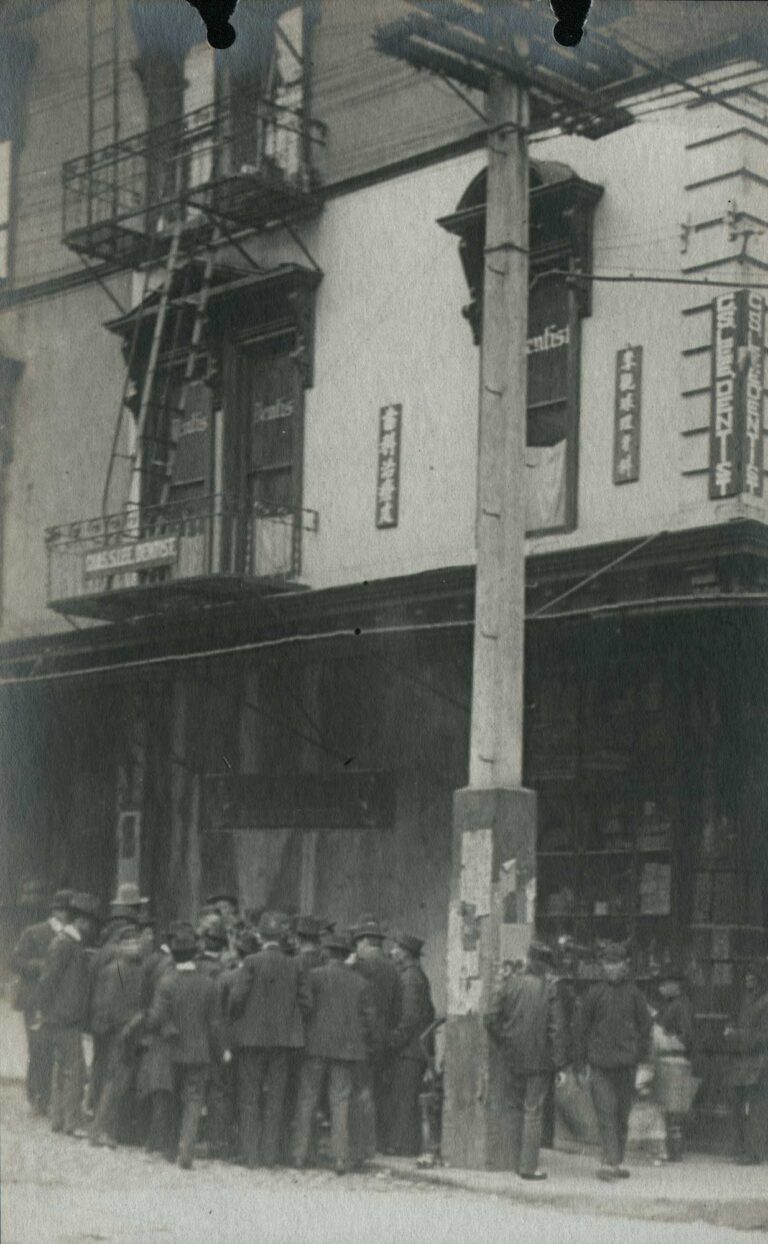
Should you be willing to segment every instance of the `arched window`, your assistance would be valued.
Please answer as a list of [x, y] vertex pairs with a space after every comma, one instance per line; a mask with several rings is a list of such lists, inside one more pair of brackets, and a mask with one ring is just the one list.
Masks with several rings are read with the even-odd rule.
[[[568, 271], [591, 271], [592, 215], [603, 189], [578, 177], [565, 163], [532, 162], [530, 170], [530, 271], [528, 317], [527, 474], [527, 530], [530, 535], [573, 528], [576, 524], [578, 447], [580, 320], [591, 312], [591, 284], [567, 280]], [[482, 338], [482, 311], [487, 171], [483, 169], [467, 187], [454, 213], [438, 222], [460, 238], [459, 251], [471, 301], [462, 309], [478, 345]]]

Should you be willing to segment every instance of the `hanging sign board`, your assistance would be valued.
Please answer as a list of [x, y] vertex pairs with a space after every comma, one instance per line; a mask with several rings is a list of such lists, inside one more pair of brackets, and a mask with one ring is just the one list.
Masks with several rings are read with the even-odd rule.
[[173, 564], [178, 559], [178, 537], [174, 535], [159, 538], [128, 542], [86, 553], [84, 559], [84, 577], [87, 579], [100, 576], [154, 568], [165, 565]]
[[616, 357], [614, 408], [614, 437], [613, 482], [617, 484], [637, 481], [639, 477], [642, 366], [642, 346], [628, 346], [618, 351]]
[[376, 528], [383, 529], [397, 526], [399, 515], [399, 492], [402, 410], [402, 404], [381, 407], [379, 414], [376, 507]]
[[213, 832], [232, 829], [362, 830], [391, 828], [394, 822], [395, 806], [395, 787], [391, 773], [349, 770], [338, 774], [320, 774], [297, 771], [277, 771], [269, 773], [207, 775], [202, 779], [206, 827]]
[[760, 497], [763, 493], [763, 468], [764, 456], [763, 405], [765, 305], [763, 295], [747, 288], [719, 295], [713, 304], [712, 387], [710, 430], [709, 498], [717, 499], [744, 494]]

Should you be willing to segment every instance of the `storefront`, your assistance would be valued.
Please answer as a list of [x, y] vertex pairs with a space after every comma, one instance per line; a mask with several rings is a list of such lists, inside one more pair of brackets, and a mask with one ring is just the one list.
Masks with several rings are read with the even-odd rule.
[[[96, 654], [77, 636], [44, 669], [56, 674], [113, 660], [114, 673], [2, 690], [20, 726], [14, 762], [21, 779], [5, 811], [13, 832], [15, 877], [41, 871], [48, 886], [77, 882], [111, 898], [122, 850], [162, 919], [191, 914], [212, 890], [235, 890], [243, 908], [311, 909], [345, 925], [367, 909], [422, 936], [439, 1013], [443, 1007], [453, 792], [467, 780], [473, 571], [466, 568], [281, 600], [283, 645], [274, 646], [276, 627], [256, 636], [247, 613], [191, 640], [187, 626], [167, 624], [164, 654], [252, 643], [248, 652], [120, 670], [122, 661], [161, 655], [156, 637]], [[526, 689], [526, 784], [539, 793], [537, 929], [551, 943], [568, 934], [576, 943], [580, 985], [593, 977], [600, 939], [627, 939], [638, 979], [653, 1002], [655, 978], [674, 958], [688, 969], [695, 1004], [702, 1085], [695, 1124], [700, 1144], [725, 1144], [724, 1027], [738, 1003], [746, 962], [765, 951], [768, 916], [768, 668], [764, 610], [750, 607], [767, 569], [763, 529], [745, 523], [718, 536], [708, 531], [658, 541], [557, 605], [558, 598], [622, 551], [615, 546], [530, 561]], [[32, 644], [14, 655], [16, 673], [33, 671]]]

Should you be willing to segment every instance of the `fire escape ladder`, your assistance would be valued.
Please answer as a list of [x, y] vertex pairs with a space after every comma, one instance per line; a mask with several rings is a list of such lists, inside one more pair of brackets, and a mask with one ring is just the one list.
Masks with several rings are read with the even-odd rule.
[[[120, 137], [119, 46], [119, 26], [116, 0], [88, 0], [86, 17], [88, 154], [92, 157], [97, 150], [117, 143]], [[100, 198], [105, 187], [94, 183], [93, 164], [91, 170], [91, 201]], [[111, 189], [111, 197], [116, 196], [116, 183]], [[116, 199], [111, 208], [117, 210]]]
[[141, 386], [134, 451], [126, 454], [119, 449], [127, 415], [132, 413], [131, 389], [138, 343], [143, 325], [141, 308], [149, 292], [151, 268], [146, 269], [138, 312], [135, 318], [126, 364], [124, 383], [120, 401], [102, 498], [102, 514], [105, 519], [112, 511], [111, 496], [114, 471], [118, 460], [127, 458], [132, 462], [131, 485], [129, 492], [129, 502], [137, 503], [139, 499], [135, 481], [146, 469], [144, 435], [152, 400], [154, 381], [174, 278], [179, 267], [181, 235], [183, 223], [180, 219], [175, 223], [160, 292], [160, 299], [155, 319], [147, 369]]

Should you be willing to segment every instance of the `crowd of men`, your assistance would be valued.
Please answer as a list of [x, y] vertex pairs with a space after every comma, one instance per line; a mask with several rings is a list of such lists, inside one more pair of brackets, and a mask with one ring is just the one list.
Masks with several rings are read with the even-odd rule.
[[[584, 1093], [588, 1094], [599, 1134], [601, 1158], [596, 1176], [606, 1182], [630, 1177], [624, 1163], [631, 1110], [636, 1096], [641, 1065], [651, 1063], [653, 1094], [665, 1121], [666, 1147], [660, 1162], [682, 1161], [687, 1118], [701, 1082], [695, 1074], [694, 1012], [687, 990], [687, 972], [677, 964], [668, 963], [659, 972], [651, 1002], [632, 978], [627, 944], [604, 943], [601, 952], [601, 976], [582, 993], [577, 993], [573, 974], [557, 974], [552, 949], [545, 943], [532, 941], [525, 964], [512, 965], [503, 973], [485, 1016], [485, 1026], [504, 1054], [507, 1067], [513, 1169], [524, 1179], [539, 1180], [547, 1177], [538, 1162], [548, 1110], [561, 1089], [563, 1115], [569, 1109], [584, 1121]], [[748, 965], [739, 1013], [723, 1030], [723, 1041], [732, 1054], [728, 1075], [733, 1109], [734, 1160], [741, 1165], [758, 1165], [768, 1157], [768, 960]]]
[[[54, 895], [49, 918], [24, 930], [12, 957], [29, 1046], [27, 1092], [32, 1109], [48, 1115], [53, 1131], [89, 1139], [93, 1145], [141, 1144], [188, 1169], [202, 1147], [208, 1156], [263, 1168], [285, 1163], [301, 1168], [329, 1158], [338, 1174], [359, 1168], [377, 1153], [417, 1156], [422, 1148], [422, 1090], [428, 1066], [433, 1073], [435, 1015], [428, 980], [419, 962], [423, 941], [407, 933], [387, 933], [374, 915], [364, 915], [347, 931], [318, 918], [267, 911], [240, 918], [233, 896], [212, 895], [195, 925], [176, 921], [161, 935], [136, 887], [122, 885], [105, 921], [93, 895], [61, 890]], [[589, 1096], [601, 1139], [600, 1179], [628, 1178], [624, 1162], [630, 1114], [642, 1063], [653, 1061], [655, 1095], [666, 1122], [666, 1161], [682, 1160], [686, 1122], [699, 1082], [694, 1074], [694, 1016], [683, 971], [667, 964], [656, 981], [653, 1005], [632, 979], [626, 945], [603, 945], [600, 977], [583, 992], [577, 989], [573, 946], [560, 946], [559, 962], [548, 944], [533, 940], [525, 963], [505, 964], [483, 1019], [506, 1064], [512, 1167], [523, 1179], [544, 1179], [538, 1156], [548, 1130], [551, 1144], [555, 1097], [565, 1113]], [[768, 961], [759, 961], [747, 970], [740, 1010], [722, 1034], [733, 1055], [730, 1068], [736, 1161], [756, 1165], [768, 1157]], [[86, 1075], [82, 1034], [92, 1038], [92, 1058]]]
[[[213, 895], [195, 923], [175, 922], [159, 936], [147, 903], [133, 886], [122, 886], [104, 922], [94, 896], [62, 890], [54, 895], [49, 918], [24, 930], [12, 956], [28, 1040], [28, 1097], [33, 1110], [49, 1115], [52, 1130], [97, 1145], [140, 1144], [189, 1170], [202, 1146], [208, 1156], [267, 1168], [283, 1162], [301, 1168], [318, 1161], [325, 1146], [338, 1175], [360, 1167], [377, 1152], [415, 1156], [421, 1143], [419, 1093], [430, 1054], [426, 1035], [435, 1019], [429, 983], [420, 963], [422, 940], [406, 933], [386, 933], [374, 915], [362, 915], [354, 928], [342, 931], [319, 919], [267, 911], [241, 920], [232, 896]], [[92, 1037], [92, 1061], [86, 1072], [82, 1034]]]

